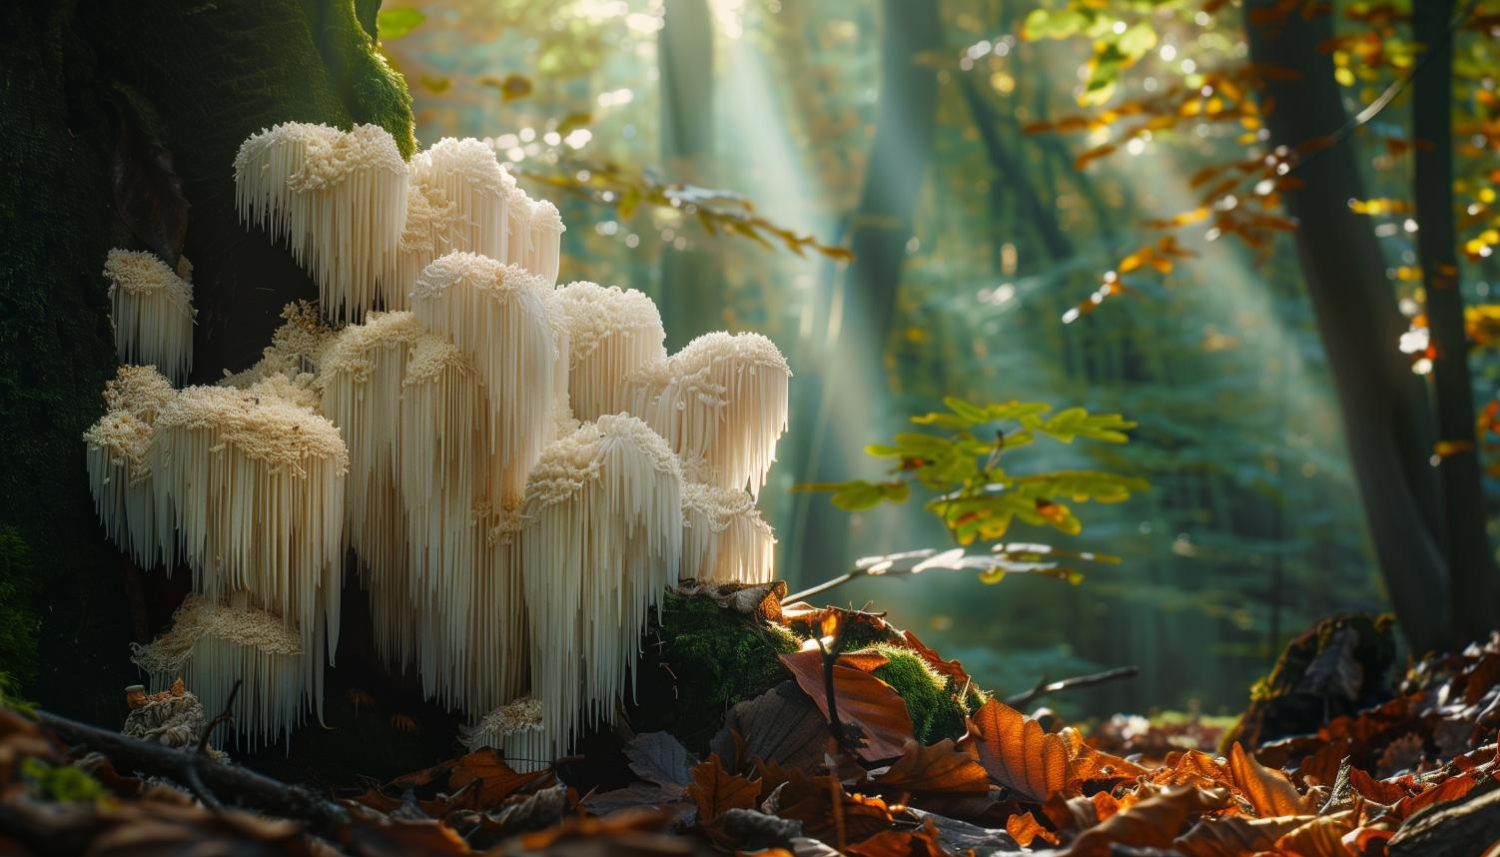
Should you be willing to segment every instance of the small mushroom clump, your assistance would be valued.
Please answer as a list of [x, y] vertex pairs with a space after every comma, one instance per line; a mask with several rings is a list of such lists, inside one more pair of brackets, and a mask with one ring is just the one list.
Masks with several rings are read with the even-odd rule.
[[178, 383], [184, 382], [192, 367], [193, 345], [192, 331], [196, 313], [192, 304], [192, 287], [189, 281], [191, 266], [183, 258], [180, 276], [158, 257], [148, 252], [113, 249], [107, 255], [103, 274], [108, 281], [117, 357], [124, 363], [154, 365], [165, 375]]
[[166, 689], [178, 678], [191, 685], [207, 711], [222, 712], [237, 680], [245, 682], [234, 708], [234, 724], [253, 750], [257, 742], [271, 743], [286, 735], [303, 720], [304, 701], [321, 706], [321, 671], [310, 681], [297, 631], [272, 614], [251, 606], [247, 594], [235, 593], [224, 606], [199, 594], [190, 594], [174, 614], [170, 630], [148, 645], [133, 644], [133, 661], [150, 675], [153, 688]]
[[[126, 367], [106, 391], [108, 411], [85, 436], [95, 506], [109, 534], [142, 566], [187, 564], [195, 586], [167, 632], [135, 654], [155, 686], [184, 674], [211, 711], [223, 706], [236, 679], [244, 679], [234, 726], [253, 743], [280, 740], [322, 703], [322, 674], [338, 647], [343, 557], [353, 551], [374, 620], [376, 652], [391, 669], [416, 668], [425, 696], [467, 714], [466, 743], [501, 748], [525, 767], [539, 767], [570, 751], [586, 730], [609, 722], [630, 679], [650, 612], [678, 579], [761, 582], [771, 579], [774, 536], [754, 505], [786, 423], [788, 367], [770, 340], [751, 334], [709, 334], [669, 358], [660, 313], [643, 292], [580, 282], [557, 288], [564, 221], [552, 202], [530, 200], [496, 159], [492, 141], [445, 139], [404, 163], [388, 133], [371, 125], [342, 130], [290, 122], [250, 136], [234, 163], [240, 217], [285, 243], [318, 283], [322, 302], [291, 304], [258, 362], [211, 385], [176, 389], [152, 368]], [[154, 324], [141, 315], [135, 336], [153, 342]]]
[[193, 569], [195, 588], [216, 600], [242, 590], [301, 631], [304, 648], [312, 653], [326, 644], [331, 658], [338, 635], [345, 477], [350, 459], [338, 430], [331, 421], [282, 397], [224, 387], [187, 387], [157, 414], [151, 448], [151, 468], [156, 487], [156, 518], [168, 569], [180, 558]]
[[86, 464], [95, 510], [109, 537], [139, 565], [147, 568], [155, 566], [160, 550], [151, 480], [150, 446], [157, 413], [177, 394], [168, 381], [154, 367], [125, 365], [118, 368], [116, 378], [105, 384], [106, 413], [85, 432]]

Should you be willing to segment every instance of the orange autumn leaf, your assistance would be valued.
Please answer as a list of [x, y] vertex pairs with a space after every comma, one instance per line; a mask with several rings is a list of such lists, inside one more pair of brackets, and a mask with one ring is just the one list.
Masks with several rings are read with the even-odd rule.
[[1334, 815], [1317, 817], [1278, 838], [1275, 844], [1276, 853], [1292, 854], [1298, 857], [1347, 857], [1350, 853], [1343, 843], [1343, 837], [1354, 829], [1353, 824], [1347, 818], [1348, 812]]
[[995, 699], [990, 699], [972, 716], [971, 727], [981, 763], [993, 781], [1014, 791], [1029, 800], [1041, 803], [1056, 793], [1070, 790], [1075, 785], [1071, 775], [1069, 750], [1062, 737], [1044, 732], [1041, 725]]
[[1115, 144], [1105, 144], [1086, 151], [1079, 155], [1074, 162], [1074, 170], [1082, 170], [1092, 161], [1110, 154], [1117, 150], [1118, 146]]
[[1407, 818], [1424, 808], [1448, 801], [1457, 800], [1467, 795], [1477, 782], [1477, 772], [1472, 771], [1451, 778], [1427, 790], [1403, 798], [1395, 804], [1392, 811], [1399, 818]]
[[1113, 845], [1165, 849], [1172, 845], [1189, 816], [1222, 808], [1229, 803], [1229, 793], [1223, 790], [1206, 790], [1191, 786], [1182, 786], [1168, 789], [1133, 806], [1079, 835], [1067, 852], [1070, 857], [1107, 857]]
[[915, 740], [908, 740], [903, 755], [884, 772], [870, 781], [872, 787], [888, 794], [902, 792], [966, 793], [986, 794], [990, 789], [985, 768], [980, 765], [974, 752], [956, 747], [953, 739], [944, 739], [927, 747]]
[[[905, 742], [913, 735], [913, 727], [905, 702], [889, 685], [864, 670], [846, 664], [842, 658], [832, 669], [835, 701], [840, 722], [856, 724], [863, 730], [866, 744], [861, 750], [862, 755], [872, 759], [892, 758], [901, 755]], [[815, 649], [780, 656], [781, 661], [791, 671], [799, 686], [816, 704], [825, 718], [829, 717], [822, 651]]]
[[1049, 844], [1058, 844], [1058, 837], [1040, 823], [1038, 819], [1031, 812], [1022, 812], [1010, 816], [1006, 822], [1006, 831], [1023, 847], [1028, 847], [1038, 838]]
[[938, 653], [924, 644], [911, 632], [907, 630], [902, 632], [906, 644], [920, 655], [938, 674], [951, 679], [956, 687], [963, 688], [972, 684], [972, 680], [957, 659], [949, 660], [943, 660]]
[[1357, 793], [1366, 798], [1381, 804], [1390, 805], [1394, 804], [1407, 796], [1408, 792], [1399, 785], [1382, 780], [1377, 780], [1362, 769], [1351, 767], [1349, 774], [1349, 786]]
[[914, 830], [889, 830], [878, 833], [860, 843], [847, 847], [844, 853], [858, 857], [947, 857], [948, 853], [940, 844], [936, 827], [931, 818], [927, 818], [921, 828]]
[[1229, 758], [1229, 768], [1234, 778], [1235, 786], [1260, 817], [1271, 817], [1310, 814], [1316, 813], [1317, 807], [1310, 807], [1291, 782], [1284, 774], [1264, 767], [1252, 757], [1237, 742], [1232, 746]]
[[1070, 779], [1080, 782], [1131, 780], [1149, 773], [1147, 769], [1118, 756], [1101, 751], [1087, 744], [1079, 731], [1068, 726], [1057, 733], [1068, 750]]
[[482, 749], [417, 772], [393, 780], [387, 788], [399, 790], [426, 785], [445, 776], [452, 798], [433, 802], [438, 813], [453, 809], [466, 809], [480, 811], [497, 808], [506, 798], [528, 785], [551, 774], [548, 770], [520, 774], [508, 766], [499, 751], [492, 749]]
[[837, 779], [831, 776], [810, 776], [798, 770], [786, 771], [788, 778], [778, 795], [778, 815], [783, 818], [802, 822], [804, 835], [832, 845], [861, 841], [893, 827], [894, 818], [886, 803], [880, 798], [847, 793]]
[[1279, 838], [1312, 820], [1309, 816], [1251, 819], [1241, 816], [1206, 817], [1172, 843], [1172, 848], [1187, 857], [1237, 857], [1271, 851]]
[[698, 808], [698, 819], [701, 824], [706, 824], [731, 809], [754, 809], [762, 787], [761, 780], [751, 780], [743, 776], [726, 771], [717, 755], [713, 755], [691, 769], [692, 782], [687, 786], [687, 792]]

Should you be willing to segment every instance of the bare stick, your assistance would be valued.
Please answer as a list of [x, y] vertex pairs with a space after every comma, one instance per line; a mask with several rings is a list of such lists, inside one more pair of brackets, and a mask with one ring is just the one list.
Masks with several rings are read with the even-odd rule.
[[1050, 683], [1040, 683], [1030, 690], [1005, 699], [1007, 705], [1014, 708], [1023, 706], [1040, 697], [1067, 690], [1098, 685], [1134, 677], [1139, 674], [1139, 666], [1130, 665], [1092, 674], [1070, 678]]
[[213, 731], [220, 723], [233, 722], [232, 708], [243, 683], [243, 679], [237, 679], [232, 688], [222, 712], [205, 726], [196, 752], [205, 753]]
[[304, 787], [285, 784], [241, 767], [216, 761], [206, 754], [133, 738], [42, 711], [33, 714], [36, 722], [73, 747], [84, 747], [103, 754], [120, 771], [167, 777], [189, 788], [211, 807], [222, 802], [249, 808], [271, 816], [305, 822], [315, 835], [334, 837], [349, 824], [350, 816], [344, 808]]

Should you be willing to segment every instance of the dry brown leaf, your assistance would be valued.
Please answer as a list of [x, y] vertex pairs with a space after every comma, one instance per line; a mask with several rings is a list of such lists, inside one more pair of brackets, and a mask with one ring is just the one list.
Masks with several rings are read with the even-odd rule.
[[921, 656], [923, 660], [939, 674], [952, 680], [954, 686], [961, 690], [972, 685], [972, 680], [957, 659], [951, 660], [943, 660], [936, 651], [923, 644], [910, 630], [903, 631], [904, 639], [909, 647]]
[[1408, 792], [1402, 786], [1386, 781], [1376, 779], [1362, 769], [1351, 767], [1349, 774], [1349, 785], [1356, 792], [1366, 798], [1381, 804], [1389, 805], [1394, 804], [1407, 796]]
[[1477, 772], [1471, 771], [1451, 778], [1424, 791], [1402, 798], [1393, 806], [1392, 811], [1398, 818], [1407, 818], [1424, 808], [1445, 802], [1460, 799], [1467, 795], [1477, 782]]
[[550, 775], [548, 770], [529, 773], [516, 772], [505, 763], [499, 750], [485, 749], [467, 754], [456, 761], [448, 775], [448, 785], [455, 793], [449, 803], [450, 809], [469, 809], [481, 811], [497, 808], [504, 799], [530, 784]]
[[1163, 785], [1174, 785], [1189, 784], [1207, 788], [1218, 787], [1232, 788], [1234, 784], [1233, 774], [1229, 767], [1210, 755], [1198, 750], [1188, 750], [1169, 764], [1153, 771], [1150, 776], [1152, 782]]
[[[788, 778], [777, 797], [778, 805], [776, 814], [783, 818], [802, 822], [804, 835], [831, 844], [860, 842], [891, 827], [894, 819], [885, 802], [879, 798], [848, 794], [833, 776], [809, 776], [799, 770], [785, 771]], [[835, 798], [839, 801], [835, 812]]]
[[1285, 834], [1276, 840], [1275, 846], [1277, 852], [1300, 857], [1347, 857], [1350, 853], [1343, 843], [1343, 837], [1354, 829], [1345, 812], [1335, 815], [1317, 817]]
[[1106, 857], [1115, 843], [1131, 847], [1166, 848], [1172, 845], [1189, 816], [1222, 808], [1229, 803], [1229, 793], [1223, 790], [1206, 790], [1191, 786], [1182, 786], [1168, 789], [1137, 804], [1079, 835], [1066, 853], [1071, 857]]
[[687, 793], [697, 806], [699, 823], [706, 825], [730, 809], [754, 809], [761, 791], [762, 782], [726, 771], [717, 755], [711, 755], [707, 760], [691, 768], [692, 783], [687, 787]]
[[1271, 817], [1316, 814], [1317, 808], [1309, 805], [1286, 776], [1263, 766], [1252, 757], [1237, 742], [1230, 748], [1229, 767], [1233, 775], [1236, 789], [1243, 795], [1258, 815], [1262, 817]]
[[845, 853], [858, 857], [947, 857], [948, 853], [939, 843], [937, 829], [932, 820], [928, 817], [921, 828], [913, 831], [905, 830], [889, 830], [878, 833], [858, 844], [847, 847]]
[[737, 769], [748, 762], [771, 763], [797, 768], [810, 768], [821, 764], [825, 756], [835, 752], [836, 748], [825, 717], [820, 710], [794, 682], [788, 680], [758, 697], [735, 705], [725, 718], [725, 726], [710, 744], [710, 749], [724, 759], [735, 759]]
[[936, 744], [925, 746], [914, 740], [908, 741], [903, 754], [889, 769], [872, 780], [869, 786], [886, 794], [905, 792], [953, 793], [988, 793], [990, 787], [985, 768], [981, 766], [972, 750], [958, 749], [952, 739], [944, 739]]
[[1310, 821], [1310, 816], [1252, 819], [1241, 816], [1205, 817], [1172, 844], [1173, 849], [1188, 857], [1241, 857], [1271, 850], [1280, 837]]
[[1061, 737], [1044, 732], [1041, 725], [995, 699], [990, 699], [972, 716], [970, 733], [974, 736], [979, 759], [992, 781], [1014, 791], [1029, 800], [1043, 803], [1055, 793], [1069, 791], [1075, 786], [1070, 772], [1068, 747]]

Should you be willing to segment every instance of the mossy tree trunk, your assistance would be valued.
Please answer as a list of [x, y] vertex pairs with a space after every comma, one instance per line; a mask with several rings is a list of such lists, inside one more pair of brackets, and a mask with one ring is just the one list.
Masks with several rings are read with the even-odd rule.
[[[168, 152], [188, 206], [185, 254], [193, 263], [196, 308], [194, 380], [205, 383], [257, 359], [288, 300], [316, 297], [316, 288], [281, 245], [237, 222], [231, 161], [241, 140], [256, 131], [287, 120], [346, 126], [370, 121], [389, 129], [407, 155], [414, 147], [409, 94], [375, 49], [376, 0], [258, 0], [252, 3], [208, 3], [21, 0], [0, 5], [0, 146], [9, 158], [0, 188], [0, 363], [0, 525], [14, 525], [25, 539], [41, 582], [39, 592], [41, 672], [31, 694], [57, 712], [111, 724], [123, 716], [120, 686], [139, 680], [126, 645], [136, 633], [119, 555], [104, 539], [88, 498], [81, 434], [102, 411], [101, 392], [115, 365], [102, 264], [109, 247], [147, 248], [150, 226], [115, 203], [112, 174], [142, 166], [118, 155], [122, 127], [151, 138]], [[161, 572], [143, 576], [150, 625], [165, 620], [186, 582], [185, 571], [168, 588]]]

